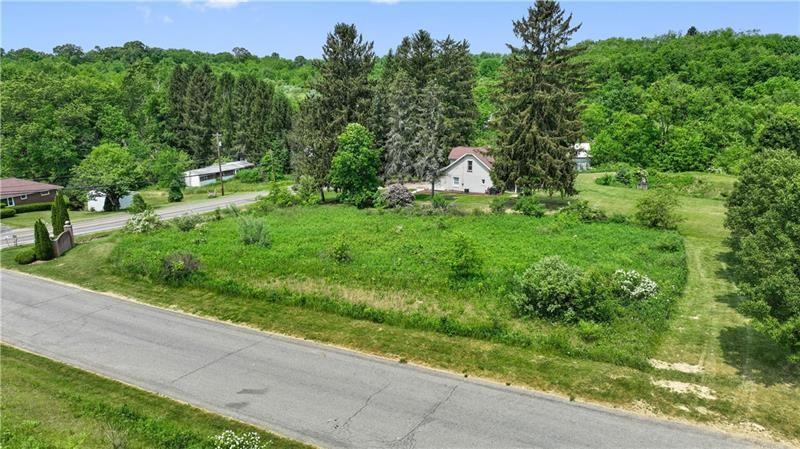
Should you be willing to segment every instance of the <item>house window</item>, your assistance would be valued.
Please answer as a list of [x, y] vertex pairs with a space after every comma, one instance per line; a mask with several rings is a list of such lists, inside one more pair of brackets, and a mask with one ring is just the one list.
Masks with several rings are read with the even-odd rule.
[[473, 161], [469, 160], [468, 162], [467, 160], [467, 172], [472, 172], [473, 170]]
[[458, 177], [453, 177], [453, 186], [459, 186], [460, 184], [460, 178]]
[[41, 196], [48, 196], [50, 193], [50, 191], [44, 191], [46, 192], [41, 192]]
[[14, 198], [12, 198], [10, 197], [6, 199], [7, 206], [15, 206], [15, 203]]
[[483, 179], [481, 180], [482, 184], [485, 184], [485, 179]]
[[25, 200], [29, 197], [26, 194], [24, 195], [20, 195], [19, 198], [21, 200]]

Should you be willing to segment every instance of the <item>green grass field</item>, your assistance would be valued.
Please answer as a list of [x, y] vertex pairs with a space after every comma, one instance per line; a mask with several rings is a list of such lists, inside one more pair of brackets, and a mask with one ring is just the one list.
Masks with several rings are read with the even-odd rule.
[[[82, 285], [94, 289], [127, 295], [149, 303], [249, 325], [260, 328], [442, 368], [662, 416], [671, 416], [797, 443], [800, 439], [800, 372], [785, 362], [785, 353], [752, 330], [736, 309], [736, 289], [726, 275], [723, 219], [724, 203], [719, 200], [682, 196], [680, 212], [686, 219], [677, 230], [683, 238], [689, 275], [684, 291], [675, 303], [671, 317], [640, 358], [652, 358], [667, 363], [684, 363], [700, 368], [691, 373], [594, 358], [574, 335], [574, 330], [539, 324], [544, 331], [536, 344], [524, 348], [498, 339], [466, 338], [413, 326], [353, 318], [323, 304], [318, 307], [290, 294], [281, 298], [266, 294], [260, 301], [232, 292], [193, 287], [172, 287], [115, 274], [105, 262], [122, 237], [118, 234], [92, 239], [58, 260], [21, 267], [13, 263], [14, 250], [1, 252], [3, 266]], [[246, 269], [269, 274], [256, 287], [288, 287], [312, 291], [309, 299], [342, 294], [342, 299], [364, 300], [363, 290], [373, 290], [385, 274], [373, 267], [366, 267], [369, 277], [347, 272], [350, 268], [323, 267], [324, 253], [328, 246], [320, 240], [297, 244], [296, 253], [307, 255], [306, 262], [282, 260], [304, 276], [305, 281], [287, 285], [288, 267], [263, 268], [259, 258], [235, 251], [221, 257]], [[642, 260], [636, 246], [625, 232], [613, 240], [612, 225], [589, 224], [587, 230], [549, 234], [540, 233], [555, 217], [528, 223], [534, 236], [558, 239], [571, 250], [537, 241], [526, 257], [495, 243], [487, 246], [487, 253], [506, 254], [510, 261], [487, 264], [487, 285], [494, 285], [498, 275], [520, 261], [555, 249], [583, 267], [590, 262], [577, 260], [587, 241], [613, 248], [601, 257], [615, 265], [625, 260], [663, 282], [668, 269], [650, 271], [642, 264], [663, 262]], [[354, 240], [353, 248], [369, 247], [389, 258], [388, 248], [398, 248], [402, 253], [394, 266], [400, 275], [393, 291], [408, 292], [415, 279], [427, 293], [447, 292], [444, 281], [420, 275], [423, 265], [405, 245], [417, 241], [430, 242], [425, 234], [439, 228], [433, 216], [431, 226], [403, 224], [407, 217], [361, 211], [365, 229], [385, 220], [391, 240]], [[635, 201], [645, 193], [632, 189], [595, 185], [596, 174], [585, 174], [578, 177], [579, 196], [609, 213], [632, 213]], [[494, 289], [470, 298], [474, 286], [465, 290], [466, 303], [447, 298], [446, 294], [429, 306], [458, 312], [459, 305], [470, 305], [463, 319], [480, 318], [482, 311], [503, 312]], [[520, 220], [525, 217], [463, 217], [446, 217], [443, 232], [501, 218]], [[714, 398], [676, 392], [653, 383], [657, 381], [679, 383], [708, 388]], [[406, 310], [418, 306], [376, 294], [375, 305]], [[285, 244], [280, 241], [302, 231], [292, 228], [273, 234], [276, 249]], [[312, 223], [322, 235], [329, 235], [335, 227], [321, 218]], [[490, 197], [470, 196], [471, 207], [488, 208]], [[211, 224], [208, 241], [227, 229], [225, 222]], [[373, 260], [354, 250], [354, 267]], [[288, 219], [301, 212], [281, 211], [269, 220]], [[331, 221], [342, 220], [345, 213], [333, 208]], [[554, 206], [567, 203], [562, 198], [546, 198]], [[602, 229], [595, 240], [587, 238], [589, 231]], [[212, 264], [208, 268], [213, 275], [223, 268]], [[442, 271], [436, 263], [429, 268], [433, 274]], [[398, 225], [403, 226], [399, 234], [392, 234]], [[538, 330], [536, 322], [524, 323]]]
[[2, 360], [2, 429], [0, 433], [0, 446], [7, 449], [48, 449], [165, 448], [214, 449], [213, 437], [228, 429], [238, 433], [256, 432], [274, 448], [299, 448], [307, 446], [241, 423], [183, 404], [59, 363], [0, 344], [0, 356]]

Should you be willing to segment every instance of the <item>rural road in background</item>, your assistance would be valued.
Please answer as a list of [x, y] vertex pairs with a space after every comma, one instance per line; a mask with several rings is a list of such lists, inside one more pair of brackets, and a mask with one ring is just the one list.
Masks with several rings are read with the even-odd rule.
[[325, 447], [406, 448], [534, 447], [683, 448], [738, 448], [758, 446], [752, 442], [697, 427], [653, 419], [424, 368], [182, 314], [3, 270], [0, 274], [1, 319], [0, 337], [5, 343], [275, 431], [286, 436]]
[[[256, 197], [266, 195], [266, 192], [243, 192], [207, 200], [201, 200], [177, 204], [154, 209], [155, 213], [163, 219], [169, 219], [184, 215], [210, 212], [218, 208], [224, 208], [231, 204], [239, 206], [255, 202]], [[124, 227], [130, 217], [130, 214], [118, 214], [110, 217], [78, 221], [73, 224], [73, 230], [76, 236], [96, 232], [118, 229]], [[20, 228], [15, 229], [4, 230], [0, 242], [0, 247], [14, 246], [13, 234], [17, 236], [17, 245], [33, 243], [33, 228]]]

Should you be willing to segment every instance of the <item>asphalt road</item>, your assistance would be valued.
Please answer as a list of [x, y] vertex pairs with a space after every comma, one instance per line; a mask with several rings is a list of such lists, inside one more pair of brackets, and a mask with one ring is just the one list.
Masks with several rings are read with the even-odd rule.
[[[264, 195], [266, 192], [243, 192], [207, 200], [179, 203], [154, 210], [163, 219], [169, 219], [183, 215], [210, 212], [218, 208], [224, 208], [231, 204], [242, 205], [254, 202], [257, 196]], [[75, 235], [79, 235], [122, 228], [130, 218], [130, 214], [118, 214], [106, 218], [78, 221], [72, 224]], [[33, 228], [5, 229], [0, 242], [0, 247], [14, 246], [14, 235], [16, 235], [16, 241], [18, 245], [33, 243]]]
[[308, 342], [260, 332], [143, 305], [3, 270], [0, 274], [1, 339], [6, 343], [281, 433], [286, 436], [325, 447], [412, 448], [531, 447], [686, 448], [731, 448], [754, 447], [754, 443], [692, 426], [657, 420], [419, 367]]

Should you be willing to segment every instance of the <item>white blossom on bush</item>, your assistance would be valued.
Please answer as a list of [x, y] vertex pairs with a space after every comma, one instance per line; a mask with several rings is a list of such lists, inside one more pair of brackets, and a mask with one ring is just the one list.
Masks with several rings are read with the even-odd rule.
[[615, 271], [614, 276], [614, 283], [621, 295], [630, 300], [649, 300], [657, 294], [658, 288], [657, 284], [647, 276], [641, 274], [635, 270], [628, 271], [621, 269]]
[[126, 224], [124, 230], [135, 233], [145, 233], [156, 229], [162, 225], [160, 217], [151, 210], [149, 209], [142, 212], [132, 215]]
[[214, 437], [215, 449], [265, 449], [272, 445], [272, 441], [262, 441], [260, 435], [254, 432], [242, 433], [241, 434], [230, 430], [227, 430]]

